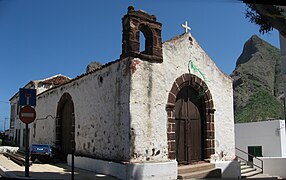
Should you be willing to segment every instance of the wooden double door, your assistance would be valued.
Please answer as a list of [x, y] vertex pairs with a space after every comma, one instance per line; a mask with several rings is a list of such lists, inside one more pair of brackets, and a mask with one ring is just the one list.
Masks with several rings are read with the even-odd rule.
[[176, 132], [176, 158], [179, 164], [190, 164], [194, 162], [201, 161], [203, 158], [203, 154], [202, 150], [203, 150], [202, 144], [203, 137], [202, 108], [202, 104], [200, 94], [196, 91], [190, 86], [186, 86], [181, 89], [177, 96], [175, 107]]

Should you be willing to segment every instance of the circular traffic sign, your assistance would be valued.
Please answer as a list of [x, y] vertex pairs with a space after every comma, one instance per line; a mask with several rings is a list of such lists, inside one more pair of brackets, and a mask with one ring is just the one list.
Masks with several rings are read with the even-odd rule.
[[35, 109], [30, 106], [25, 106], [20, 109], [19, 117], [21, 121], [28, 124], [34, 121], [36, 117], [36, 113]]

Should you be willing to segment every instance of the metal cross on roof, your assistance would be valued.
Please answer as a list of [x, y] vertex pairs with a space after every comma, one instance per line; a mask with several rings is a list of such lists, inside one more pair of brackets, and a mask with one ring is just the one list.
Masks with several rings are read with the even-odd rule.
[[189, 27], [188, 28], [188, 24], [186, 20], [185, 23], [185, 24], [180, 25], [185, 29], [185, 33], [186, 33], [190, 30], [192, 29]]

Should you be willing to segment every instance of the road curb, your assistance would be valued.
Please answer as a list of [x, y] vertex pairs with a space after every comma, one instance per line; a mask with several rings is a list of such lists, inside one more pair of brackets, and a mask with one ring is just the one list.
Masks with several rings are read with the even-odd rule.
[[0, 175], [7, 178], [16, 178], [18, 179], [21, 178], [16, 175], [10, 172], [9, 171], [9, 170], [4, 167], [0, 165]]
[[9, 172], [9, 170], [4, 167], [0, 165], [0, 175], [5, 178], [18, 179], [24, 179], [35, 180], [35, 178], [27, 177], [20, 177], [11, 172]]

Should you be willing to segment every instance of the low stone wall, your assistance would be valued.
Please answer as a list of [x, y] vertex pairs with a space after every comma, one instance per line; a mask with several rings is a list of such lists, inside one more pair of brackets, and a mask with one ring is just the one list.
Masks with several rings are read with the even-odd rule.
[[[91, 159], [93, 158], [75, 156], [74, 163], [75, 167], [108, 175], [113, 176], [120, 179], [145, 179], [162, 180], [162, 179], [166, 180], [170, 180], [177, 179], [177, 161], [158, 162], [138, 163], [127, 162], [123, 163], [118, 163], [110, 161], [106, 161], [97, 159]], [[69, 153], [68, 158], [68, 165], [72, 166], [71, 165], [71, 156]]]
[[241, 177], [241, 172], [240, 165], [238, 161], [217, 161], [212, 163], [214, 163], [215, 164], [216, 168], [222, 169], [221, 170], [222, 174], [222, 178], [229, 178], [240, 179]]
[[[278, 176], [284, 179], [285, 177], [286, 179], [286, 173], [285, 169], [286, 165], [286, 158], [280, 157], [259, 157], [263, 162], [263, 173], [266, 174], [273, 176]], [[261, 163], [258, 160], [254, 159], [254, 163], [257, 164]]]
[[3, 153], [10, 152], [14, 153], [18, 151], [19, 147], [4, 146], [0, 146], [0, 154]]

